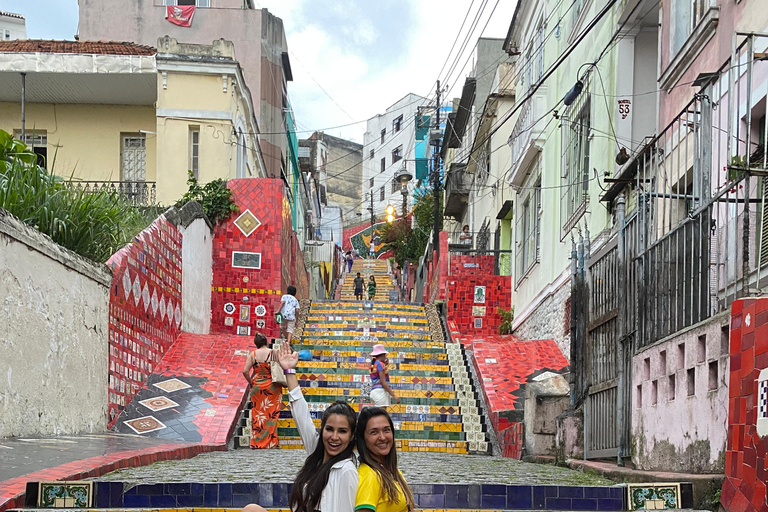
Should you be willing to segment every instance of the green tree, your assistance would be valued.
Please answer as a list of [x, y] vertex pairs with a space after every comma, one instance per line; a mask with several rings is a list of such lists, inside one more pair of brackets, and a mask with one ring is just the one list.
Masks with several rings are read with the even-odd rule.
[[[430, 235], [433, 229], [434, 209], [433, 195], [431, 191], [416, 191], [415, 198], [415, 204], [413, 210], [413, 228], [410, 216], [405, 219], [399, 219], [383, 228], [382, 236], [386, 248], [393, 251], [395, 261], [402, 268], [406, 259], [415, 263], [423, 254], [430, 240]], [[442, 211], [442, 199], [439, 210]]]
[[177, 208], [193, 200], [198, 202], [202, 207], [206, 215], [213, 225], [215, 225], [229, 218], [233, 212], [237, 212], [238, 208], [232, 197], [232, 192], [226, 187], [226, 181], [219, 179], [215, 179], [201, 187], [191, 171], [189, 171], [187, 183], [189, 188], [187, 192], [177, 204]]
[[0, 129], [0, 207], [53, 239], [56, 243], [94, 261], [104, 262], [115, 252], [131, 241], [134, 236], [152, 222], [117, 192], [109, 191], [87, 192], [69, 187], [58, 177], [44, 168], [37, 165], [36, 155], [23, 143]]

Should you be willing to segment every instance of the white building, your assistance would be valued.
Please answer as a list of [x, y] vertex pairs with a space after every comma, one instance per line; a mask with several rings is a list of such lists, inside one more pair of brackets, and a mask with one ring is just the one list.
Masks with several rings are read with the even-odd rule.
[[[364, 220], [370, 216], [371, 196], [372, 194], [374, 214], [380, 219], [384, 216], [386, 207], [391, 204], [400, 215], [403, 199], [401, 185], [393, 180], [395, 175], [406, 163], [409, 172], [415, 176], [415, 160], [416, 129], [415, 122], [418, 108], [428, 105], [429, 99], [410, 93], [386, 109], [386, 114], [377, 115], [367, 121], [367, 129], [364, 136], [362, 188], [362, 199], [361, 212]], [[412, 207], [413, 201], [412, 195], [416, 180], [414, 178], [409, 185], [407, 200], [408, 211]]]
[[26, 30], [25, 17], [19, 14], [2, 11], [0, 11], [0, 40], [6, 40], [27, 39], [27, 34]]

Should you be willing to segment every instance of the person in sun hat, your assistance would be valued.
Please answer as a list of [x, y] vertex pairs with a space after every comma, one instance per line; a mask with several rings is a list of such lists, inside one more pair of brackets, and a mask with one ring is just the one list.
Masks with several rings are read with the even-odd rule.
[[370, 396], [374, 403], [378, 407], [386, 407], [391, 405], [390, 398], [395, 400], [396, 403], [400, 403], [400, 399], [396, 396], [389, 383], [387, 351], [382, 344], [375, 344], [371, 353], [371, 364], [370, 368], [371, 388]]

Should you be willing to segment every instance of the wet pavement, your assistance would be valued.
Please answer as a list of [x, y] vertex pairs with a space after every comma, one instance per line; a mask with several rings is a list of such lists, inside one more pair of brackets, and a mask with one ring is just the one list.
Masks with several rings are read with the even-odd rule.
[[[121, 481], [131, 484], [144, 484], [164, 482], [212, 483], [219, 482], [284, 483], [293, 481], [306, 457], [305, 450], [274, 449], [270, 450], [242, 450], [207, 453], [185, 460], [160, 462], [140, 468], [126, 468], [101, 476], [99, 480]], [[398, 452], [399, 465], [410, 484], [450, 483], [455, 484], [534, 484], [557, 485], [616, 485], [611, 481], [601, 477], [555, 466], [521, 462], [510, 458], [439, 453]]]
[[[125, 451], [141, 450], [170, 444], [168, 440], [143, 437], [123, 434], [106, 433], [75, 436], [62, 436], [46, 438], [0, 438], [0, 482], [42, 470], [93, 457], [107, 455]], [[182, 442], [178, 446], [186, 446]]]

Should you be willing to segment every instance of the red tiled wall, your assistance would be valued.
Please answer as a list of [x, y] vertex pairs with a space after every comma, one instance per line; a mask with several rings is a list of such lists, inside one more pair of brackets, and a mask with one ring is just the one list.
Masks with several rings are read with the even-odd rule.
[[113, 255], [106, 263], [113, 269], [113, 280], [110, 292], [109, 317], [109, 385], [108, 423], [111, 428], [119, 414], [136, 394], [180, 332], [182, 308], [181, 304], [182, 234], [161, 215], [149, 228], [142, 232], [128, 245]]
[[[289, 284], [293, 283], [297, 288], [299, 298], [307, 298], [309, 294], [308, 277], [298, 243], [297, 234], [293, 231], [289, 205], [281, 179], [236, 179], [227, 181], [239, 210], [232, 217], [215, 227], [213, 245], [213, 278], [211, 331], [215, 333], [237, 334], [239, 326], [250, 330], [251, 335], [257, 330], [262, 332], [268, 337], [278, 337], [279, 329], [274, 320], [274, 315], [279, 308], [280, 298]], [[232, 268], [232, 255], [233, 251], [261, 253], [261, 269]], [[260, 226], [247, 237], [234, 223], [247, 209], [259, 220]], [[260, 304], [267, 309], [263, 316], [257, 316], [257, 308]], [[234, 312], [230, 314], [224, 310], [227, 303], [234, 304]]]
[[732, 305], [730, 333], [730, 366], [728, 436], [725, 466], [726, 477], [721, 494], [721, 502], [728, 511], [735, 512], [768, 511], [768, 498], [765, 493], [768, 482], [768, 437], [761, 438], [756, 429], [758, 414], [758, 399], [757, 380], [762, 369], [768, 368], [768, 298], [736, 300]]
[[[492, 335], [481, 338], [464, 337], [458, 336], [462, 343], [473, 345], [473, 364], [482, 385], [482, 393], [493, 428], [497, 435], [503, 456], [519, 459], [522, 455], [523, 443], [523, 424], [506, 418], [505, 412], [518, 411], [517, 417], [524, 407], [523, 387], [538, 373], [545, 371], [564, 372], [568, 367], [568, 362], [555, 342], [551, 340], [522, 341], [511, 335]], [[449, 323], [452, 336], [454, 333], [454, 324]]]

